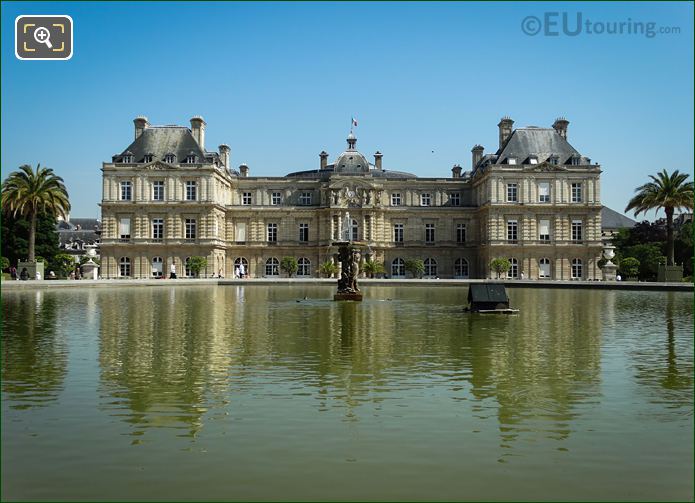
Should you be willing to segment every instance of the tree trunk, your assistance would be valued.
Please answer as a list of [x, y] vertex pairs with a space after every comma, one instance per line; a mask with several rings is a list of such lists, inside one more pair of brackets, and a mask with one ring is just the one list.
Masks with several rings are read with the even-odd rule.
[[35, 246], [36, 224], [37, 218], [36, 213], [32, 213], [30, 220], [29, 240], [28, 247], [28, 262], [35, 262]]
[[674, 208], [665, 207], [665, 211], [666, 215], [667, 231], [667, 265], [674, 265], [674, 247], [673, 224], [673, 220]]

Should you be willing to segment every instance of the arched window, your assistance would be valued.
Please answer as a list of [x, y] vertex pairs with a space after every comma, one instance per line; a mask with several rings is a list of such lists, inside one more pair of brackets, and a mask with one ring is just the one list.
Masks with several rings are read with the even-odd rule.
[[357, 221], [358, 220], [353, 219], [352, 221], [351, 230], [352, 240], [357, 242], [358, 238], [359, 232], [359, 227]]
[[185, 277], [193, 277], [193, 273], [191, 268], [190, 267], [190, 258], [192, 257], [186, 257], [184, 262], [185, 268]]
[[279, 276], [279, 263], [278, 259], [274, 257], [267, 259], [265, 266], [265, 276]]
[[518, 266], [518, 260], [515, 258], [511, 258], [509, 259], [510, 265], [510, 269], [508, 270], [507, 277], [510, 278], [518, 278], [519, 273]]
[[583, 279], [583, 267], [582, 260], [574, 258], [571, 263], [571, 279]]
[[238, 271], [238, 277], [242, 278], [248, 275], [249, 271], [248, 266], [248, 260], [243, 257], [237, 257], [234, 262], [234, 271], [235, 277]]
[[426, 258], [424, 262], [424, 276], [431, 277], [437, 277], [437, 261], [433, 258]]
[[163, 273], [163, 261], [162, 257], [154, 257], [152, 260], [151, 264], [152, 268], [152, 275], [154, 278], [158, 278], [162, 277]]
[[539, 261], [539, 278], [549, 278], [551, 277], [550, 270], [550, 260], [547, 258], [541, 258]]
[[131, 277], [131, 263], [130, 258], [126, 257], [121, 257], [119, 261], [119, 273], [120, 277]]
[[469, 265], [468, 261], [464, 258], [457, 258], [454, 264], [454, 277], [459, 278], [467, 279], [469, 276]]
[[392, 261], [391, 270], [391, 277], [405, 277], [405, 261], [401, 258], [397, 258]]
[[303, 257], [298, 259], [298, 267], [297, 276], [311, 276], [311, 261], [307, 258]]

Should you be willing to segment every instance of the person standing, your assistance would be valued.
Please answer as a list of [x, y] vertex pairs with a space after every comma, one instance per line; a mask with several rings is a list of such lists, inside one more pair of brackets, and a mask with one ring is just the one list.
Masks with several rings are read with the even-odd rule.
[[236, 266], [234, 270], [234, 275], [235, 279], [239, 279], [240, 277], [240, 271], [239, 266]]
[[244, 279], [245, 275], [245, 268], [243, 263], [240, 263], [239, 268], [239, 272], [240, 278]]
[[176, 267], [174, 263], [172, 263], [170, 269], [170, 279], [175, 279], [177, 278], [176, 273]]

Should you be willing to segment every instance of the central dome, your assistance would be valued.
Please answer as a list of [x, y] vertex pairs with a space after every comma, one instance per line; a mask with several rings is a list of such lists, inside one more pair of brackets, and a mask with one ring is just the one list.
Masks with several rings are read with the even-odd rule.
[[339, 156], [334, 165], [334, 172], [341, 173], [364, 173], [369, 172], [370, 166], [366, 158], [359, 152], [355, 148], [357, 139], [351, 131], [347, 138], [348, 149]]

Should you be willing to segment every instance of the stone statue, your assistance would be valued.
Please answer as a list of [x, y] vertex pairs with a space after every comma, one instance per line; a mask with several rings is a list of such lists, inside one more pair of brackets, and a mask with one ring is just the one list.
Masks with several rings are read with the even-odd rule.
[[352, 220], [349, 213], [347, 211], [343, 220], [343, 231], [342, 229], [343, 236], [342, 236], [344, 241], [351, 241]]

